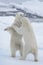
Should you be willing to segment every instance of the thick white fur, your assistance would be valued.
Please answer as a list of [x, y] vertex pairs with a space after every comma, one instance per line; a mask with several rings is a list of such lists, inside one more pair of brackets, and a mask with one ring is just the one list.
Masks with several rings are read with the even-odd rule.
[[15, 22], [13, 24], [13, 28], [14, 26], [18, 28], [19, 31], [20, 27], [21, 27], [21, 28], [20, 32], [21, 30], [25, 41], [25, 46], [24, 50], [25, 48], [24, 52], [24, 56], [22, 57], [21, 58], [21, 59], [25, 59], [28, 53], [32, 53], [34, 56], [34, 60], [37, 61], [38, 59], [37, 55], [38, 57], [38, 52], [37, 43], [33, 30], [32, 26], [28, 18], [22, 15], [24, 14], [20, 13], [17, 13], [15, 18]]
[[21, 35], [12, 27], [7, 27], [6, 29], [5, 27], [5, 31], [11, 32], [10, 33], [11, 37], [11, 41], [10, 45], [11, 49], [11, 56], [14, 57], [15, 57], [15, 54], [18, 49], [20, 51], [21, 57], [22, 57], [24, 53], [24, 49], [23, 49], [25, 45], [25, 43], [22, 35]]

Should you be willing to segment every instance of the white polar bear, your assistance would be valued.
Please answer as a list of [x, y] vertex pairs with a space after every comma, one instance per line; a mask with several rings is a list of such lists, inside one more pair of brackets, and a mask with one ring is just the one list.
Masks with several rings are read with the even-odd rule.
[[[24, 57], [20, 59], [25, 59], [28, 53], [32, 53], [34, 55], [34, 59], [35, 61], [38, 61], [38, 47], [37, 47], [37, 42], [33, 31], [33, 29], [31, 24], [28, 18], [24, 16], [24, 14], [20, 12], [16, 14], [14, 23], [12, 24], [13, 27], [15, 26], [18, 29], [18, 31], [22, 31], [22, 33], [24, 38], [24, 41], [25, 41], [25, 50], [24, 50]], [[21, 29], [20, 28], [21, 28]], [[20, 29], [20, 30], [19, 29]]]
[[10, 32], [11, 36], [11, 41], [10, 45], [11, 49], [11, 56], [14, 57], [15, 57], [15, 54], [17, 50], [19, 50], [21, 55], [21, 58], [24, 54], [24, 49], [25, 43], [22, 35], [21, 35], [17, 32], [16, 31], [13, 27], [10, 26], [6, 28], [3, 30]]

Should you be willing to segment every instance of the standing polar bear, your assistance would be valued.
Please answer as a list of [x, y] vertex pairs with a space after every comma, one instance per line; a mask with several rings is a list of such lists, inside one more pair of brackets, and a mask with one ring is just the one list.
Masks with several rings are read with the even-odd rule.
[[11, 36], [11, 41], [10, 45], [11, 49], [11, 56], [14, 57], [15, 57], [15, 54], [17, 50], [19, 50], [21, 55], [21, 57], [23, 57], [24, 51], [25, 42], [24, 41], [23, 36], [16, 31], [12, 26], [10, 26], [4, 29], [4, 30], [9, 32]]
[[[14, 25], [16, 29], [18, 29], [18, 31], [22, 31], [22, 34], [24, 38], [24, 41], [25, 41], [25, 48], [24, 48], [25, 50], [24, 50], [24, 56], [21, 59], [25, 59], [28, 53], [32, 53], [34, 55], [34, 61], [38, 61], [38, 47], [37, 47], [37, 42], [35, 37], [32, 26], [28, 18], [24, 16], [24, 14], [20, 12], [16, 14], [16, 16], [15, 16], [15, 20], [12, 25], [14, 29]], [[21, 29], [20, 28], [21, 28]], [[20, 29], [20, 30], [19, 29]]]

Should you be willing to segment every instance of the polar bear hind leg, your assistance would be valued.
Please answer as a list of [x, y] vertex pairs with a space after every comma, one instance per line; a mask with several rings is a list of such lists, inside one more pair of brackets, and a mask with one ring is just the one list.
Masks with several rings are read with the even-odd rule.
[[14, 44], [13, 46], [14, 43], [11, 39], [10, 49], [11, 47], [11, 56], [14, 57], [15, 57], [16, 51]]
[[36, 51], [34, 54], [34, 61], [37, 62], [38, 60], [38, 56], [37, 58], [38, 55]]
[[38, 60], [38, 53], [37, 48], [36, 51], [35, 49], [33, 53], [34, 57], [34, 61], [37, 62]]

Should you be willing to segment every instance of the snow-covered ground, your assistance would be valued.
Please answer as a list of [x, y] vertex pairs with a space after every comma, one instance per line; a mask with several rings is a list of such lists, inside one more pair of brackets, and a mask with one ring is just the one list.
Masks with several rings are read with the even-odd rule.
[[[14, 19], [14, 17], [10, 17], [12, 16], [8, 17], [0, 17], [0, 65], [43, 65], [43, 23], [32, 22], [33, 29], [37, 40], [38, 48], [38, 55], [39, 61], [38, 62], [34, 62], [33, 59], [34, 59], [32, 55], [30, 53], [27, 57], [26, 60], [18, 60], [20, 55], [19, 56], [19, 52], [16, 53], [16, 57], [14, 58], [13, 59], [10, 55], [10, 37], [9, 33], [4, 31], [4, 28], [12, 24]], [[39, 21], [40, 21], [40, 20], [39, 19]]]

